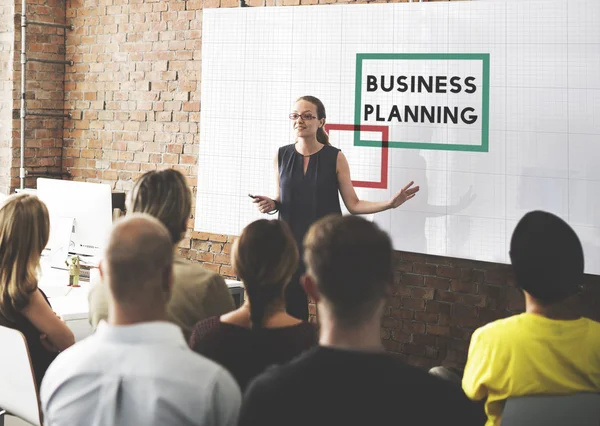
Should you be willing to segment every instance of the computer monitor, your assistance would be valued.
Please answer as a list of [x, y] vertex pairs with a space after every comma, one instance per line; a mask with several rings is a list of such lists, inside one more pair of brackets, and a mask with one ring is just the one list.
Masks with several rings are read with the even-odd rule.
[[37, 179], [37, 195], [47, 206], [50, 217], [50, 240], [47, 248], [53, 250], [52, 244], [59, 244], [64, 237], [56, 234], [64, 232], [65, 224], [67, 229], [73, 224], [68, 252], [73, 254], [85, 256], [101, 257], [105, 248], [112, 225], [112, 213], [111, 186], [107, 184], [92, 183], [42, 178]]

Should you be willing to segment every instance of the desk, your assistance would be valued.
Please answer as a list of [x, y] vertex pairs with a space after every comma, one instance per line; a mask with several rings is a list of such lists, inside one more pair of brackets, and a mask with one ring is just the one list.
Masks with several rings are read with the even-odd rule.
[[[78, 341], [93, 333], [93, 330], [89, 322], [89, 309], [88, 296], [91, 286], [91, 282], [80, 280], [80, 287], [76, 288], [71, 288], [67, 286], [68, 280], [68, 271], [59, 269], [51, 268], [47, 262], [42, 263], [42, 273], [38, 284], [39, 288], [46, 292], [53, 309], [58, 315], [62, 317], [75, 336], [75, 340]], [[239, 297], [241, 302], [243, 302], [244, 289], [241, 282], [234, 280], [225, 280], [234, 298]], [[91, 281], [96, 282], [95, 279], [98, 273], [98, 269], [93, 269], [91, 275]]]

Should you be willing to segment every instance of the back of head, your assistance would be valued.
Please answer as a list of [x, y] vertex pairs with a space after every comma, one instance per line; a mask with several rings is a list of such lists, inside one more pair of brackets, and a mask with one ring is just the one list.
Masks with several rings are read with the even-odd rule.
[[540, 302], [546, 304], [557, 303], [576, 293], [583, 281], [584, 273], [584, 260], [583, 249], [579, 239], [571, 227], [564, 221], [551, 213], [540, 211], [534, 211], [526, 214], [517, 225], [511, 238], [510, 254], [517, 285]]
[[355, 326], [370, 318], [375, 312], [386, 294], [386, 290], [393, 280], [392, 263], [392, 246], [388, 235], [375, 224], [357, 216], [346, 216], [332, 215], [319, 220], [309, 230], [304, 240], [305, 258], [308, 274], [312, 276], [316, 282], [319, 292], [326, 301], [337, 321], [346, 326]]
[[146, 214], [134, 213], [118, 221], [112, 230], [103, 263], [104, 271], [114, 302], [124, 308], [142, 303], [154, 303], [167, 302], [170, 289], [173, 259], [172, 242], [168, 231], [163, 224], [153, 217]]
[[244, 283], [250, 304], [251, 318], [253, 329], [261, 328], [265, 315], [273, 303], [283, 299], [283, 291], [297, 268], [298, 260], [298, 253], [295, 241], [289, 228], [284, 222], [277, 220], [263, 220], [253, 222], [245, 228], [234, 244], [232, 256], [232, 264], [237, 274]]
[[37, 288], [37, 275], [41, 254], [48, 241], [50, 228], [48, 211], [44, 203], [36, 197], [28, 194], [18, 194], [7, 197], [0, 207], [0, 319], [7, 321], [14, 321], [15, 314], [24, 308], [28, 303], [30, 294]]
[[183, 175], [173, 168], [160, 171], [150, 171], [141, 176], [135, 184], [129, 196], [127, 210], [132, 213], [146, 213], [160, 220], [169, 231], [173, 245], [178, 243], [187, 229], [187, 224], [191, 210], [191, 192]]

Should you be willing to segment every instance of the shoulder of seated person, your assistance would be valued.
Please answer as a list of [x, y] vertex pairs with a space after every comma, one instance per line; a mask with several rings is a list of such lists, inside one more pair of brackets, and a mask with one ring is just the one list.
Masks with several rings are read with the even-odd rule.
[[177, 275], [187, 274], [191, 274], [198, 279], [205, 279], [207, 280], [216, 276], [221, 277], [218, 273], [210, 270], [206, 268], [199, 263], [191, 261], [180, 256], [176, 256], [174, 263], [174, 274]]
[[512, 333], [515, 327], [519, 327], [519, 323], [522, 319], [522, 314], [517, 314], [508, 317], [499, 319], [488, 323], [482, 326], [475, 330], [474, 334], [481, 336], [485, 336], [508, 333]]

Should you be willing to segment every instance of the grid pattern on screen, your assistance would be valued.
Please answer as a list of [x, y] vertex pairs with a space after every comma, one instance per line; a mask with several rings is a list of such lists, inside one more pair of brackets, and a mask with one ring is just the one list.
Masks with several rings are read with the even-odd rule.
[[[327, 109], [327, 123], [354, 125], [357, 53], [477, 53], [490, 54], [488, 152], [471, 152], [389, 148], [387, 187], [358, 189], [360, 196], [370, 200], [387, 200], [411, 179], [423, 188], [417, 198], [395, 210], [374, 215], [373, 219], [391, 234], [396, 249], [506, 263], [511, 233], [522, 214], [533, 209], [550, 210], [570, 222], [578, 232], [586, 252], [586, 272], [600, 274], [600, 233], [600, 118], [600, 2], [593, 0], [566, 1], [525, 1], [503, 2], [448, 2], [206, 10], [203, 16], [203, 64], [201, 130], [196, 230], [237, 235], [251, 221], [260, 217], [247, 193], [272, 196], [276, 189], [274, 162], [278, 147], [294, 142], [291, 124], [287, 117], [296, 98], [309, 93], [322, 99]], [[381, 146], [355, 146], [353, 132], [331, 131], [331, 142], [346, 153], [354, 180], [377, 181], [381, 174]], [[476, 144], [479, 134], [457, 127], [418, 124], [404, 127], [389, 126], [389, 141], [400, 135], [418, 136], [421, 141]], [[405, 67], [440, 72], [481, 72], [476, 60], [471, 64], [450, 61], [442, 65], [370, 64], [374, 72], [399, 72]], [[359, 139], [381, 140], [381, 134], [362, 131]]]

